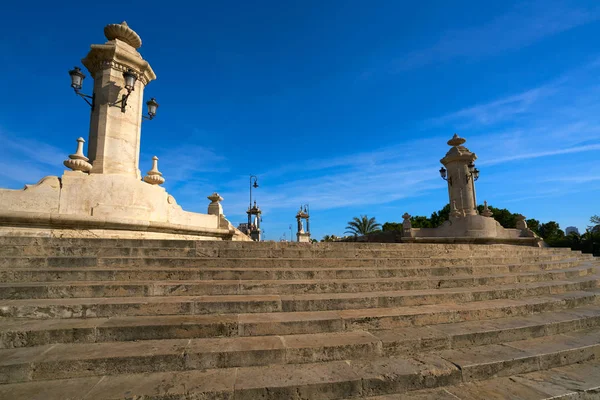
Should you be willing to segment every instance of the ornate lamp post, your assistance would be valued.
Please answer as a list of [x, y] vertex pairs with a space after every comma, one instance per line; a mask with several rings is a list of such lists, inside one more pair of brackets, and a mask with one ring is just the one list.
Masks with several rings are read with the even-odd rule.
[[457, 213], [463, 216], [478, 214], [475, 193], [475, 187], [474, 183], [479, 177], [479, 171], [475, 166], [474, 161], [478, 157], [462, 145], [467, 141], [455, 134], [448, 143], [451, 147], [444, 158], [439, 161], [444, 165], [439, 171], [441, 178], [448, 182], [449, 203], [453, 207], [457, 206]]
[[[259, 186], [257, 182], [257, 177], [253, 175], [250, 175], [249, 180], [249, 191], [250, 195], [249, 204], [249, 212], [252, 208], [252, 188], [258, 188]], [[251, 222], [251, 214], [248, 214], [248, 227], [250, 230]]]
[[[83, 98], [91, 107], [91, 111], [94, 111], [96, 104], [96, 96], [94, 91], [92, 95], [88, 95], [81, 92], [83, 80], [87, 77], [81, 71], [80, 67], [74, 67], [74, 69], [69, 71], [69, 74], [71, 78], [71, 86], [74, 90], [76, 94]], [[136, 82], [138, 78], [132, 69], [127, 69], [123, 74], [124, 87], [128, 93], [122, 95], [120, 100], [112, 102], [108, 102], [109, 107], [110, 106], [120, 107], [122, 114], [126, 112], [127, 101], [134, 90]], [[142, 115], [142, 118], [150, 120], [154, 118], [159, 105], [154, 98], [152, 98], [146, 103], [148, 116]]]

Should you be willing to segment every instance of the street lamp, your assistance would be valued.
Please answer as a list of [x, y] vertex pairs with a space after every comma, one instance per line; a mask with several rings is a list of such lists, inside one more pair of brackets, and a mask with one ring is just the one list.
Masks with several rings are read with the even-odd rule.
[[[71, 86], [74, 90], [76, 94], [83, 98], [90, 107], [93, 112], [95, 108], [95, 93], [88, 95], [81, 93], [82, 85], [85, 76], [79, 67], [74, 67], [74, 69], [69, 71], [69, 74], [71, 78]], [[109, 106], [113, 106], [120, 107], [122, 112], [125, 113], [128, 98], [133, 90], [138, 77], [133, 70], [128, 69], [123, 73], [124, 83], [124, 87], [127, 91], [127, 94], [123, 94], [120, 101], [112, 102], [108, 102]], [[148, 112], [148, 116], [143, 116], [143, 118], [149, 120], [153, 119], [156, 114], [158, 104], [154, 98], [146, 103]]]
[[447, 170], [443, 167], [441, 167], [439, 171], [441, 178], [449, 182], [450, 186], [452, 186], [452, 179], [451, 177], [447, 177]]
[[[252, 188], [258, 188], [259, 186], [257, 182], [257, 177], [253, 175], [250, 175], [249, 182], [250, 201], [249, 202], [249, 212], [252, 208]], [[251, 222], [251, 214], [248, 214], [248, 225], [250, 228]], [[254, 177], [254, 182], [253, 180]]]
[[468, 165], [469, 174], [466, 175], [466, 178], [467, 182], [471, 177], [476, 181], [478, 180], [480, 171], [476, 168], [472, 160]]
[[292, 224], [289, 225], [290, 235], [290, 243], [293, 239], [293, 228]]
[[478, 180], [479, 176], [479, 171], [475, 166], [474, 162], [470, 161], [468, 165], [468, 168], [469, 174], [466, 175], [467, 184], [470, 178], [473, 178], [472, 191], [474, 206], [476, 214], [477, 212], [477, 208], [476, 195], [474, 182]]
[[309, 233], [310, 233], [309, 222], [310, 213], [309, 212], [309, 204], [307, 203], [303, 205], [301, 205], [301, 210], [303, 206], [304, 208], [304, 212], [306, 215], [306, 232]]

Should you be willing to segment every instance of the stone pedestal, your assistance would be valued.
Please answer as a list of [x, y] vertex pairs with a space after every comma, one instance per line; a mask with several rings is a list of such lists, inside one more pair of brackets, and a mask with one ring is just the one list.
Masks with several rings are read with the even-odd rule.
[[[93, 45], [90, 52], [83, 60], [94, 81], [94, 88], [87, 158], [83, 153], [84, 139], [78, 139], [78, 149], [63, 164], [73, 171], [65, 171], [62, 177], [45, 177], [35, 185], [26, 185], [23, 190], [0, 190], [0, 235], [11, 234], [80, 237], [186, 238], [220, 240], [250, 240], [247, 236], [235, 229], [224, 217], [218, 193], [209, 207], [209, 215], [184, 211], [160, 185], [165, 181], [157, 166], [158, 157], [152, 159], [152, 168], [142, 182], [139, 165], [144, 86], [156, 78], [150, 66], [136, 50], [142, 45], [139, 36], [124, 23], [108, 25], [104, 30], [108, 40], [105, 44]], [[137, 77], [133, 86], [126, 89], [124, 74], [125, 70]]]
[[444, 166], [440, 171], [443, 177], [448, 183], [448, 192], [451, 209], [449, 220], [436, 228], [412, 228], [410, 222], [410, 216], [407, 212], [404, 216], [402, 241], [406, 242], [465, 243], [475, 242], [486, 243], [505, 243], [541, 246], [544, 242], [529, 229], [524, 222], [525, 217], [520, 218], [516, 229], [508, 229], [501, 226], [493, 217], [486, 203], [482, 215], [478, 214], [476, 206], [476, 194], [474, 182], [477, 180], [479, 172], [474, 165], [477, 156], [463, 145], [467, 141], [455, 134], [447, 143], [452, 147], [440, 161]]
[[299, 232], [297, 234], [297, 242], [302, 243], [310, 243], [311, 241], [310, 233], [302, 232], [303, 233]]

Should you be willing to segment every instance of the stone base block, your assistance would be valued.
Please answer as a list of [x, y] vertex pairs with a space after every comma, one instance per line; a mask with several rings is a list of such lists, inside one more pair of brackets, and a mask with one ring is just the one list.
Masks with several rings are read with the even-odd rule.
[[178, 205], [174, 197], [168, 194], [164, 188], [124, 175], [87, 174], [79, 172], [68, 171], [61, 177], [46, 177], [35, 185], [28, 185], [22, 190], [0, 190], [0, 235], [16, 235], [62, 237], [150, 238], [158, 239], [233, 240], [247, 240], [247, 237], [237, 230], [221, 215], [202, 214], [185, 211]]

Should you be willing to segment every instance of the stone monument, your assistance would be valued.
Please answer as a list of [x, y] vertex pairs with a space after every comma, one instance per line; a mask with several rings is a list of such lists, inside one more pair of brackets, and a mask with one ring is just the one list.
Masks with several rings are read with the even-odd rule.
[[249, 208], [246, 212], [248, 215], [248, 219], [249, 223], [247, 226], [247, 233], [253, 241], [261, 241], [261, 231], [260, 224], [262, 220], [262, 211], [257, 205], [255, 200], [253, 206]]
[[404, 216], [402, 242], [428, 242], [449, 243], [468, 242], [524, 244], [526, 245], [539, 246], [543, 245], [543, 240], [527, 227], [524, 216], [519, 216], [516, 229], [506, 229], [494, 220], [485, 200], [483, 213], [479, 214], [477, 210], [475, 183], [479, 177], [479, 172], [474, 163], [478, 156], [463, 145], [467, 141], [456, 134], [447, 143], [451, 148], [440, 161], [443, 165], [439, 172], [442, 178], [447, 181], [449, 201], [451, 207], [450, 218], [439, 227], [435, 228], [411, 228], [410, 223], [410, 216], [407, 212]]
[[34, 185], [27, 185], [21, 190], [0, 189], [0, 235], [14, 234], [43, 236], [83, 237], [183, 238], [221, 240], [247, 240], [246, 236], [237, 231], [224, 217], [221, 206], [214, 206], [223, 199], [211, 202], [208, 215], [183, 211], [174, 198], [160, 186], [165, 180], [158, 168], [158, 157], [153, 157], [151, 171], [142, 179], [139, 162], [142, 120], [154, 118], [158, 104], [153, 98], [147, 102], [148, 117], [142, 115], [144, 88], [157, 77], [148, 62], [144, 60], [138, 50], [142, 43], [139, 35], [124, 23], [106, 25], [104, 32], [108, 41], [103, 44], [95, 44], [82, 62], [93, 78], [93, 96], [79, 94], [85, 76], [78, 67], [71, 71], [72, 88], [91, 105], [91, 112], [87, 156], [84, 155], [84, 138], [77, 138], [77, 150], [63, 163], [68, 169], [61, 177], [47, 176]]
[[[310, 217], [308, 211], [308, 207], [305, 205], [303, 210], [302, 205], [296, 215], [298, 229], [297, 236], [297, 242], [306, 243], [311, 243], [310, 232], [309, 219]], [[306, 220], [306, 232], [304, 229], [303, 224], [303, 220]]]

